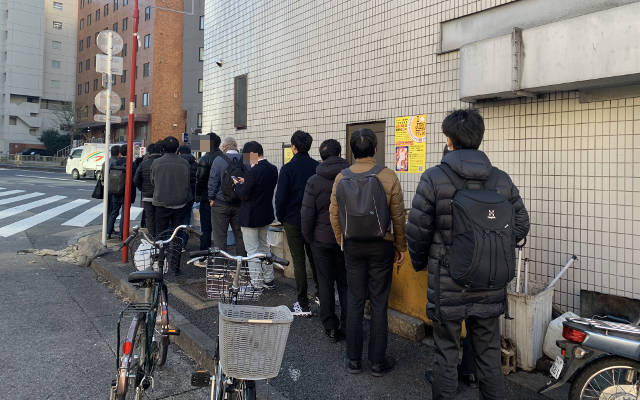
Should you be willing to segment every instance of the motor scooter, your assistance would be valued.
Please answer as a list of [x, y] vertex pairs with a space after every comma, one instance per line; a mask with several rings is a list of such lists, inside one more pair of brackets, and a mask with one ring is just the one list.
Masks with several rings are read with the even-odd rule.
[[562, 352], [562, 356], [558, 356], [550, 370], [553, 380], [538, 391], [541, 394], [554, 390], [566, 384], [570, 385], [569, 400], [638, 400], [640, 391], [640, 327], [631, 324], [584, 318], [568, 318], [563, 324], [563, 340], [556, 341]]

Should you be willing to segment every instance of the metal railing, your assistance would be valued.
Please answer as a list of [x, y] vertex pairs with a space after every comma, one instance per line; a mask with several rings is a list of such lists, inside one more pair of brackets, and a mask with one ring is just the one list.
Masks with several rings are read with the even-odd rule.
[[46, 156], [36, 155], [28, 155], [12, 154], [8, 155], [4, 154], [0, 156], [0, 162], [5, 163], [9, 163], [17, 165], [46, 166], [65, 166], [67, 157]]

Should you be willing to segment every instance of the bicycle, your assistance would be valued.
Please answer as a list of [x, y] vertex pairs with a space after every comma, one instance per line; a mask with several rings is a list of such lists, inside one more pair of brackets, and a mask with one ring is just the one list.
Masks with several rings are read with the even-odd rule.
[[[164, 282], [165, 263], [168, 256], [166, 249], [171, 250], [173, 241], [180, 231], [197, 234], [199, 233], [188, 225], [179, 225], [167, 240], [153, 240], [142, 230], [138, 227], [133, 228], [133, 232], [119, 248], [129, 245], [140, 236], [150, 244], [148, 261], [145, 269], [133, 272], [128, 275], [128, 281], [139, 288], [144, 288], [144, 301], [140, 303], [129, 303], [119, 314], [117, 325], [117, 355], [116, 360], [118, 375], [112, 383], [110, 391], [110, 400], [122, 400], [129, 398], [140, 400], [145, 390], [154, 385], [153, 373], [156, 368], [163, 366], [166, 362], [170, 336], [180, 335], [180, 330], [169, 327], [168, 294], [167, 286]], [[122, 319], [127, 314], [134, 314], [125, 340], [122, 345], [122, 357], [120, 357], [120, 347], [121, 337], [120, 330]], [[135, 394], [128, 390], [131, 384], [135, 389]]]
[[[247, 262], [256, 261], [289, 265], [288, 261], [273, 255], [260, 253], [247, 256], [233, 256], [224, 251], [216, 249], [191, 252], [189, 263], [207, 261], [207, 291], [209, 299], [216, 296], [219, 300], [219, 333], [214, 356], [214, 374], [204, 370], [198, 371], [192, 375], [191, 384], [198, 387], [211, 386], [211, 400], [255, 400], [256, 394], [255, 381], [277, 377], [280, 368], [293, 315], [287, 306], [265, 307], [238, 305], [238, 301], [249, 301], [258, 299], [263, 290], [256, 286], [256, 277], [245, 264]], [[234, 261], [230, 266], [229, 261]]]

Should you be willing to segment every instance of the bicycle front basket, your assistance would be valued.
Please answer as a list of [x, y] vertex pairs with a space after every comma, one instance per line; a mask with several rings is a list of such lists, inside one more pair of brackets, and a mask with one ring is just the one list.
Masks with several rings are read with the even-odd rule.
[[[206, 268], [206, 289], [208, 298], [218, 300], [224, 302], [230, 302], [231, 290], [236, 272], [236, 263], [223, 257], [209, 257]], [[257, 301], [262, 293], [263, 289], [255, 286], [252, 282], [250, 269], [246, 264], [241, 266], [240, 271], [240, 275], [238, 281], [239, 289], [237, 301], [253, 302]], [[255, 282], [260, 285], [263, 278], [257, 278]]]
[[287, 306], [265, 307], [219, 303], [220, 360], [225, 374], [235, 379], [256, 380], [269, 379], [278, 376], [293, 316]]

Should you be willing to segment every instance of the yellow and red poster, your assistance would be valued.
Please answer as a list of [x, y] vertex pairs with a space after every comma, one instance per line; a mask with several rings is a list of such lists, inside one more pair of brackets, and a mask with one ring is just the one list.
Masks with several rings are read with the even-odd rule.
[[411, 173], [421, 173], [425, 171], [426, 157], [426, 115], [421, 115], [399, 117], [395, 118], [395, 170], [398, 172]]

